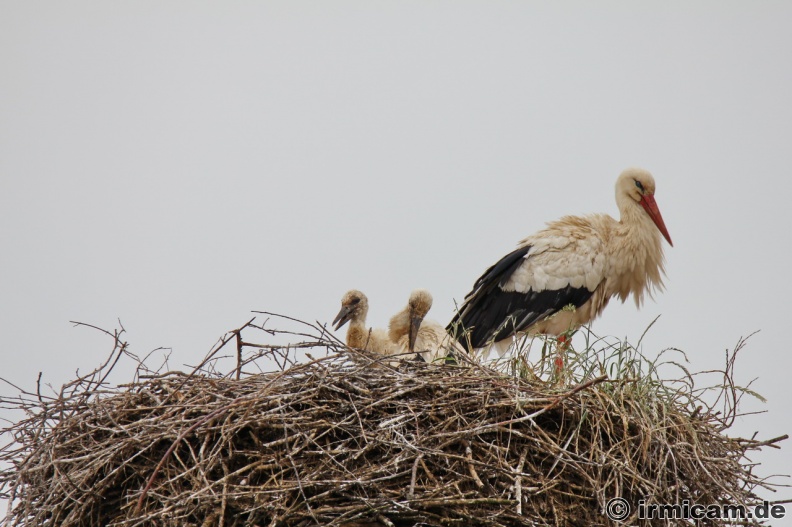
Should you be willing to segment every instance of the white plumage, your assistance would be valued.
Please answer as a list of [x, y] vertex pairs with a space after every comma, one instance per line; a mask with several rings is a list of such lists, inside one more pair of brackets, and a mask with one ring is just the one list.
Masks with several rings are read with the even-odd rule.
[[502, 356], [515, 334], [540, 334], [561, 335], [596, 318], [615, 294], [623, 301], [631, 294], [639, 308], [645, 294], [663, 288], [664, 260], [660, 236], [672, 243], [654, 198], [655, 181], [646, 169], [626, 169], [616, 181], [616, 201], [621, 214], [619, 222], [607, 215], [567, 216], [548, 224], [546, 228], [522, 240], [516, 249], [487, 270], [477, 281], [448, 328], [467, 349], [485, 349], [492, 345]]

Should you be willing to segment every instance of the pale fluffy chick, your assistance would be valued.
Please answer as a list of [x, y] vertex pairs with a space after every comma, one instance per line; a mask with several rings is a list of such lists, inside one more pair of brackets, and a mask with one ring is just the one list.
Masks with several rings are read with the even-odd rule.
[[349, 321], [346, 339], [346, 345], [352, 348], [363, 349], [387, 356], [398, 352], [394, 343], [390, 340], [387, 332], [382, 329], [370, 329], [366, 327], [366, 318], [368, 311], [368, 300], [365, 294], [357, 290], [350, 290], [342, 297], [341, 308], [333, 322], [336, 331]]
[[407, 306], [391, 318], [389, 325], [389, 339], [397, 345], [397, 353], [408, 353], [417, 352], [425, 361], [430, 363], [444, 358], [452, 351], [465, 353], [463, 348], [448, 334], [443, 326], [432, 320], [425, 320], [425, 316], [431, 308], [433, 301], [432, 295], [425, 289], [416, 289], [411, 293]]

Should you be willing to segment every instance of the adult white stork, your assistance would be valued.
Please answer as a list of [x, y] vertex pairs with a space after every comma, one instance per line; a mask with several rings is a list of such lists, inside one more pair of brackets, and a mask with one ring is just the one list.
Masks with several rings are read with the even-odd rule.
[[447, 329], [458, 338], [466, 349], [486, 349], [487, 356], [490, 344], [502, 357], [508, 348], [514, 334], [545, 334], [558, 336], [565, 343], [565, 333], [598, 317], [612, 296], [616, 295], [624, 302], [631, 293], [639, 309], [645, 293], [663, 288], [664, 259], [660, 235], [673, 245], [654, 197], [656, 186], [652, 175], [644, 169], [631, 168], [624, 171], [616, 181], [616, 200], [621, 216], [619, 222], [607, 215], [567, 216], [548, 224], [546, 228], [520, 242], [517, 249], [502, 258], [479, 278]]
[[463, 351], [459, 345], [437, 321], [424, 319], [433, 305], [433, 296], [426, 289], [416, 289], [410, 295], [407, 306], [391, 318], [389, 324], [389, 339], [395, 343], [399, 353], [408, 353], [417, 352], [425, 361], [430, 363], [446, 357], [452, 350]]
[[390, 339], [387, 332], [382, 329], [370, 329], [366, 327], [366, 319], [369, 307], [366, 295], [357, 290], [350, 290], [342, 296], [341, 308], [333, 322], [336, 331], [348, 322], [350, 323], [346, 337], [346, 345], [352, 348], [363, 349], [383, 355], [391, 355], [398, 352], [395, 345]]

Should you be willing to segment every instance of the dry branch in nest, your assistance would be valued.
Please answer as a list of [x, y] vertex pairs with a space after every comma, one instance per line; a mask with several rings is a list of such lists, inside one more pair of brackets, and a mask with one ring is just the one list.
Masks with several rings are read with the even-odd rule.
[[[648, 503], [756, 504], [756, 487], [775, 487], [754, 475], [745, 454], [776, 442], [728, 438], [723, 432], [727, 420], [737, 411], [733, 404], [727, 415], [705, 406], [692, 389], [652, 390], [638, 380], [583, 374], [563, 386], [521, 379], [475, 364], [437, 365], [405, 360], [397, 362], [346, 348], [315, 325], [298, 346], [327, 356], [304, 363], [293, 363], [293, 352], [276, 347], [261, 348], [245, 360], [242, 331], [255, 331], [252, 321], [220, 343], [237, 342], [237, 367], [221, 375], [211, 356], [193, 372], [139, 373], [131, 384], [107, 387], [107, 371], [127, 349], [116, 332], [114, 353], [106, 366], [68, 385], [54, 398], [31, 394], [2, 399], [3, 405], [25, 410], [28, 416], [3, 432], [11, 440], [0, 452], [0, 460], [10, 467], [0, 471], [0, 492], [13, 502], [3, 526], [291, 526], [328, 525], [344, 527], [437, 525], [482, 526], [613, 525], [603, 512], [609, 499], [620, 496], [634, 506], [641, 500]], [[283, 368], [274, 373], [246, 374], [242, 368], [274, 358]], [[635, 509], [624, 524], [653, 525], [676, 523], [638, 520]]]

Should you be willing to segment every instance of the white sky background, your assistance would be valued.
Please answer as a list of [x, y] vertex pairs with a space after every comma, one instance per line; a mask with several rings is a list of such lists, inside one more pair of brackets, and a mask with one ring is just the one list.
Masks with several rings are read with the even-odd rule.
[[[599, 3], [463, 2], [13, 2], [0, 1], [0, 376], [32, 389], [38, 372], [55, 386], [101, 362], [110, 342], [94, 332], [69, 325], [73, 319], [113, 330], [121, 319], [134, 352], [142, 355], [160, 346], [172, 348], [171, 368], [197, 363], [225, 331], [242, 325], [254, 310], [274, 311], [310, 321], [331, 322], [345, 290], [358, 287], [370, 297], [370, 324], [383, 327], [416, 287], [428, 287], [436, 299], [430, 317], [445, 323], [478, 276], [522, 238], [563, 214], [616, 211], [612, 187], [622, 168], [639, 165], [652, 171], [658, 183], [657, 200], [676, 247], [667, 249], [668, 288], [642, 308], [612, 303], [593, 327], [595, 333], [637, 339], [654, 317], [661, 316], [644, 341], [643, 352], [651, 356], [670, 346], [687, 351], [693, 371], [723, 367], [724, 350], [757, 329], [738, 362], [737, 381], [753, 384], [770, 402], [747, 401], [743, 410], [768, 412], [740, 419], [733, 433], [768, 438], [792, 432], [788, 345], [790, 159], [792, 131], [792, 2]], [[792, 474], [792, 443], [758, 457], [760, 474]]]

